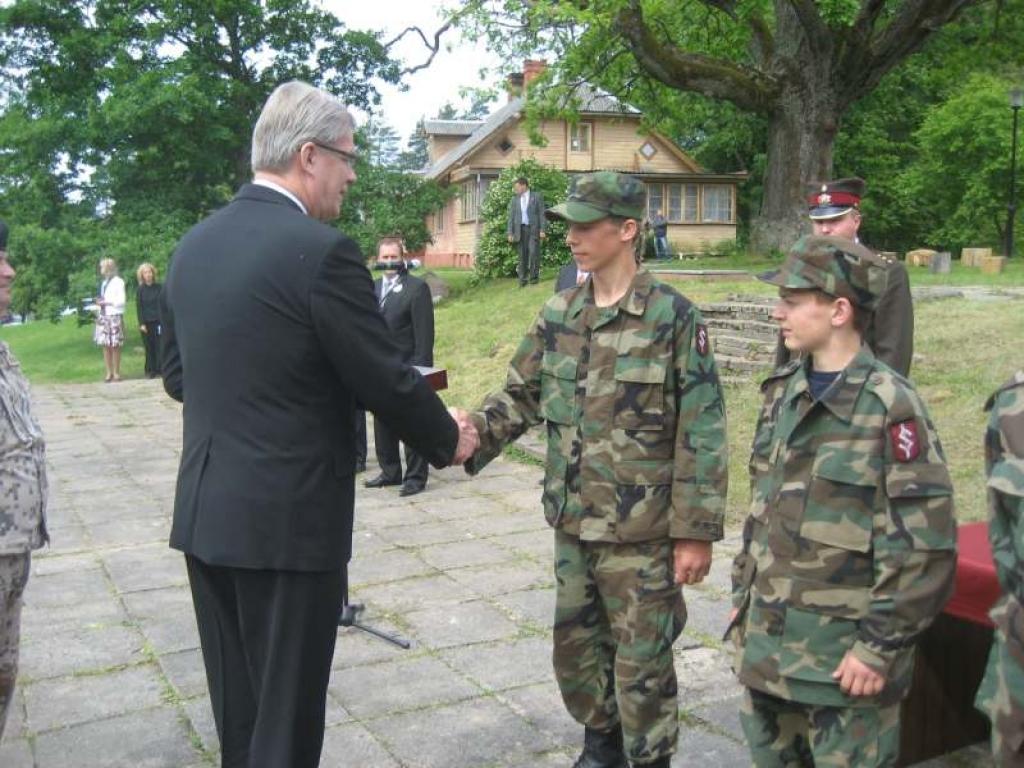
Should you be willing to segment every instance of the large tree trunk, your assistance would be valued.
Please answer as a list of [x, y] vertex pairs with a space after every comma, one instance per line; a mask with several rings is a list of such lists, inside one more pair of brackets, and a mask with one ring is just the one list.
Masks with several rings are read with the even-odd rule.
[[770, 121], [767, 161], [761, 210], [751, 226], [752, 246], [756, 251], [765, 252], [772, 250], [786, 251], [800, 235], [808, 232], [805, 185], [808, 181], [830, 179], [833, 165], [832, 156], [838, 121], [835, 105], [817, 95], [811, 95], [805, 92], [784, 94]]
[[776, 2], [777, 41], [775, 66], [786, 75], [779, 78], [783, 85], [770, 116], [766, 168], [761, 210], [752, 224], [752, 246], [756, 251], [787, 250], [799, 236], [809, 230], [806, 217], [805, 186], [808, 181], [829, 179], [833, 166], [833, 150], [841, 109], [838, 103], [838, 85], [834, 76], [835, 57], [832, 37], [815, 31], [812, 20], [801, 19], [794, 3]]

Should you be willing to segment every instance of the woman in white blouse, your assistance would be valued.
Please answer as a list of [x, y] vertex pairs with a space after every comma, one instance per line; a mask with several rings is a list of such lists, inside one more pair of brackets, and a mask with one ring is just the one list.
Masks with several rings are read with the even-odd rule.
[[117, 266], [112, 258], [103, 258], [99, 264], [100, 272], [103, 279], [100, 290], [100, 294], [96, 302], [99, 309], [94, 334], [94, 342], [103, 349], [106, 371], [105, 382], [121, 381], [120, 371], [121, 349], [124, 343], [124, 332], [123, 317], [126, 299], [124, 280], [117, 275]]

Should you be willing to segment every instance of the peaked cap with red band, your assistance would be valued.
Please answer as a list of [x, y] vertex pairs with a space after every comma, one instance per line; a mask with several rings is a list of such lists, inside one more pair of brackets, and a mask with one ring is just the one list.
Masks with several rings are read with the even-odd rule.
[[807, 188], [807, 200], [809, 207], [809, 217], [813, 220], [824, 220], [836, 218], [845, 214], [851, 210], [858, 209], [866, 187], [865, 181], [857, 177], [852, 177], [832, 181], [814, 182], [810, 183]]

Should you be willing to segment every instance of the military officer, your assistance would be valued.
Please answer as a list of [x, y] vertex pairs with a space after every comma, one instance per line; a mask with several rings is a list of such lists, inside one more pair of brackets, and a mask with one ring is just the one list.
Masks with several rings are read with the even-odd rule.
[[548, 442], [543, 504], [546, 520], [555, 530], [556, 610], [553, 657], [556, 676], [569, 713], [584, 726], [584, 747], [575, 768], [623, 768], [628, 765], [667, 768], [677, 740], [677, 684], [671, 649], [687, 618], [680, 585], [700, 583], [710, 568], [712, 542], [721, 539], [727, 480], [725, 410], [711, 343], [699, 311], [689, 300], [639, 266], [636, 251], [646, 199], [643, 183], [625, 174], [598, 172], [577, 177], [565, 203], [547, 210], [547, 216], [568, 221], [567, 242], [580, 269], [590, 273], [590, 280], [550, 297], [511, 360], [504, 389], [488, 397], [471, 417], [481, 437], [481, 447], [466, 468], [475, 474], [532, 425], [546, 423]]
[[1003, 594], [990, 614], [996, 629], [985, 675], [977, 695], [976, 705], [991, 721], [992, 752], [998, 766], [1024, 766], [1024, 369], [994, 394], [985, 405], [991, 413], [985, 440], [989, 511], [989, 532], [997, 574]]
[[755, 766], [890, 766], [897, 757], [899, 703], [909, 687], [915, 642], [951, 595], [955, 568], [955, 531], [951, 484], [942, 448], [924, 405], [911, 384], [878, 359], [861, 339], [872, 309], [884, 293], [886, 271], [866, 248], [843, 237], [806, 237], [797, 242], [781, 269], [759, 277], [781, 289], [774, 314], [788, 350], [803, 355], [776, 372], [761, 385], [764, 396], [750, 456], [752, 503], [733, 571], [733, 612], [727, 633], [738, 645], [734, 669], [746, 689], [741, 720]]
[[[914, 324], [913, 306], [908, 274], [904, 265], [895, 259], [877, 254], [872, 254], [887, 275], [886, 288], [879, 299], [869, 320], [864, 339], [877, 358], [902, 375], [908, 376], [912, 360]], [[865, 190], [865, 180], [855, 177], [830, 181], [810, 183], [807, 191], [808, 213], [814, 235], [840, 237], [860, 242], [858, 233], [862, 218], [859, 206]], [[776, 366], [782, 366], [791, 358], [781, 336], [777, 347]]]

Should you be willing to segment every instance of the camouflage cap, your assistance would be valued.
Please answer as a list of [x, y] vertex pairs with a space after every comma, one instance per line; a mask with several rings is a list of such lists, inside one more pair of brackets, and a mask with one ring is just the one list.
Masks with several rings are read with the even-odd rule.
[[550, 219], [563, 219], [571, 223], [589, 223], [611, 216], [635, 219], [639, 221], [643, 219], [646, 206], [646, 187], [641, 181], [629, 175], [608, 171], [601, 171], [578, 176], [572, 181], [566, 202], [547, 209], [546, 216]]
[[809, 208], [808, 215], [813, 220], [826, 220], [840, 217], [851, 210], [859, 209], [859, 204], [865, 192], [866, 182], [857, 176], [830, 181], [819, 181], [811, 182], [807, 187], [807, 200]]
[[828, 236], [805, 236], [794, 245], [780, 269], [758, 274], [758, 279], [783, 288], [820, 290], [832, 296], [846, 298], [852, 303], [865, 309], [873, 310], [886, 287], [887, 275], [885, 268], [870, 250], [850, 239]]

